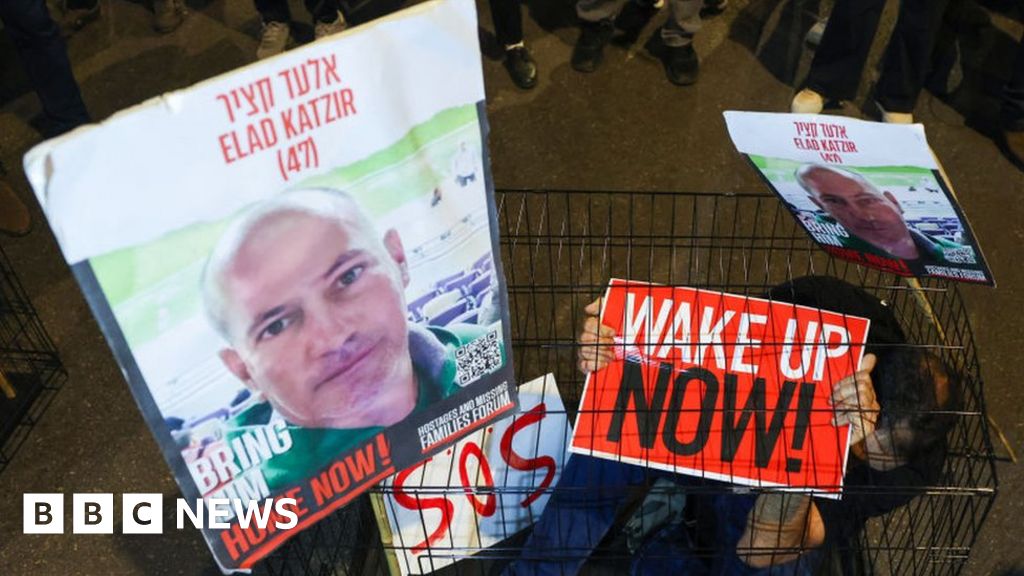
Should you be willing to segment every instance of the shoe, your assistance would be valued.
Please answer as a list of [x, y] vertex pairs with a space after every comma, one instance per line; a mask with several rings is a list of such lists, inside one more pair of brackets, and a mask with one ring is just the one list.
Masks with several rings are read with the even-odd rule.
[[825, 102], [823, 96], [815, 91], [805, 88], [796, 94], [791, 103], [791, 113], [812, 114], [820, 114], [824, 108]]
[[0, 232], [15, 236], [21, 236], [26, 234], [31, 230], [32, 220], [27, 206], [23, 203], [10, 186], [6, 182], [0, 181]]
[[1024, 131], [1012, 130], [1004, 129], [1001, 134], [1001, 142], [1003, 150], [1012, 163], [1020, 170], [1024, 171]]
[[614, 31], [614, 24], [608, 20], [603, 20], [596, 22], [583, 22], [580, 35], [574, 47], [571, 59], [571, 67], [577, 71], [587, 73], [595, 71], [600, 65], [603, 59], [603, 49], [610, 39]]
[[664, 62], [666, 74], [670, 82], [676, 85], [683, 86], [687, 86], [696, 83], [699, 71], [699, 60], [691, 43], [684, 46], [666, 46], [667, 52]]
[[337, 18], [331, 22], [316, 22], [314, 28], [314, 39], [318, 39], [342, 32], [349, 26], [343, 15], [339, 10], [337, 13]]
[[890, 112], [884, 109], [884, 108], [880, 103], [876, 102], [876, 105], [881, 115], [882, 122], [894, 124], [912, 124], [914, 121], [912, 113], [894, 112]]
[[506, 56], [504, 64], [516, 86], [523, 89], [531, 89], [537, 84], [537, 67], [530, 53], [526, 47], [522, 45], [518, 45], [510, 48], [506, 48]]
[[169, 33], [176, 29], [182, 24], [186, 12], [184, 5], [183, 0], [153, 0], [154, 20], [154, 28], [161, 33]]
[[809, 46], [817, 47], [820, 43], [828, 22], [828, 18], [817, 20], [808, 31], [805, 36], [805, 41]]
[[90, 23], [98, 20], [101, 14], [101, 10], [99, 0], [96, 0], [93, 6], [80, 8], [70, 8], [66, 9], [59, 23], [59, 27], [64, 38], [68, 38], [85, 27]]
[[638, 39], [643, 29], [658, 11], [660, 7], [648, 0], [628, 0], [614, 21], [614, 27], [623, 32], [622, 39], [624, 44], [632, 44]]
[[263, 23], [259, 45], [256, 53], [257, 59], [265, 59], [283, 53], [287, 47], [290, 40], [290, 27], [288, 23], [271, 21]]

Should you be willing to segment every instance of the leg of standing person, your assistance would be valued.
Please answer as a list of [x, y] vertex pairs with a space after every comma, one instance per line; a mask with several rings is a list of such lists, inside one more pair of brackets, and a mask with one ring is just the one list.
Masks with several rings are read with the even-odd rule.
[[837, 100], [852, 99], [855, 95], [866, 60], [885, 4], [885, 0], [837, 0], [834, 6], [814, 57], [802, 90], [797, 93], [791, 104], [791, 111], [795, 113], [820, 113], [827, 100]]
[[614, 31], [613, 19], [623, 6], [627, 0], [577, 0], [576, 11], [581, 23], [581, 33], [575, 45], [571, 59], [571, 67], [580, 72], [593, 72], [599, 67], [603, 59], [603, 49], [611, 38]]
[[660, 37], [667, 50], [663, 60], [667, 77], [674, 84], [684, 86], [696, 83], [699, 70], [698, 58], [693, 46], [693, 38], [701, 26], [700, 12], [703, 5], [703, 0], [669, 0], [669, 18], [660, 30]]
[[[99, 0], [66, 0], [64, 14], [60, 21], [60, 26], [63, 36], [69, 37], [100, 17], [101, 7]], [[154, 14], [154, 28], [160, 33], [168, 33], [176, 29], [183, 21], [186, 13], [184, 0], [151, 0]]]
[[42, 103], [45, 116], [50, 124], [47, 135], [61, 134], [91, 120], [74, 77], [64, 41], [57, 24], [51, 17], [44, 0], [2, 0], [0, 4], [0, 19], [17, 50], [32, 85]]
[[505, 54], [504, 64], [514, 82], [519, 88], [528, 89], [535, 87], [537, 80], [537, 67], [531, 55], [524, 42], [522, 25], [521, 0], [489, 0], [496, 36], [499, 44], [503, 47]]
[[262, 20], [260, 40], [256, 53], [257, 59], [269, 58], [285, 51], [291, 39], [290, 32], [290, 15], [287, 0], [254, 0], [254, 5]]
[[930, 68], [935, 38], [940, 29], [948, 0], [902, 0], [896, 24], [887, 46], [883, 59], [882, 72], [875, 89], [875, 99], [882, 113], [883, 121], [897, 123], [911, 123], [913, 110]]
[[1014, 68], [1010, 80], [1003, 89], [1002, 120], [1002, 137], [1005, 150], [1017, 167], [1024, 171], [1024, 37], [1018, 44]]

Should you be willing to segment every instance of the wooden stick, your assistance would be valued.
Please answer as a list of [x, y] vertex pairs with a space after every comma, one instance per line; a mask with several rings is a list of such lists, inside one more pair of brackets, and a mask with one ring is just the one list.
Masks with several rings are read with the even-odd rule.
[[376, 492], [370, 492], [370, 499], [374, 514], [378, 527], [389, 574], [393, 576], [400, 576], [401, 572], [399, 566], [396, 552], [394, 548], [394, 540], [387, 514], [386, 505], [383, 494]]
[[0, 389], [7, 398], [13, 400], [17, 395], [16, 391], [4, 374], [0, 370]]

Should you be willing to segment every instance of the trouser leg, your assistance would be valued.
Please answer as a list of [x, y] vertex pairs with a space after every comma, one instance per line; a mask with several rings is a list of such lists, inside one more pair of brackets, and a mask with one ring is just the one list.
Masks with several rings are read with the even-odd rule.
[[888, 44], [883, 60], [882, 73], [875, 89], [876, 99], [887, 111], [911, 113], [929, 71], [935, 38], [941, 26], [948, 0], [902, 0], [896, 25]]
[[521, 0], [489, 0], [497, 40], [503, 47], [517, 44], [523, 41], [521, 6]]
[[1003, 92], [1003, 105], [1002, 109], [1004, 125], [1008, 130], [1017, 131], [1024, 131], [1024, 37], [1019, 43], [1012, 75]]
[[577, 15], [582, 21], [593, 23], [605, 20], [611, 20], [616, 16], [628, 0], [578, 0], [576, 4], [576, 9]]
[[662, 40], [666, 46], [679, 47], [691, 44], [694, 36], [701, 28], [700, 12], [704, 0], [669, 0], [669, 18], [660, 30]]
[[255, 7], [261, 16], [264, 22], [286, 22], [290, 21], [290, 15], [287, 0], [254, 0]]
[[305, 0], [305, 6], [315, 22], [332, 22], [337, 19], [337, 15], [340, 10], [340, 3], [336, 0]]
[[505, 576], [559, 576], [576, 574], [613, 524], [618, 508], [628, 499], [630, 487], [644, 484], [648, 476], [647, 469], [613, 461], [573, 454], [565, 464], [560, 479], [524, 547], [521, 558], [507, 567]]
[[64, 41], [58, 26], [51, 17], [43, 0], [0, 0], [0, 18], [18, 52], [31, 83], [41, 102], [46, 116], [52, 121], [57, 132], [62, 133], [91, 120], [74, 77]]
[[852, 99], [856, 94], [857, 88], [886, 0], [837, 0], [814, 57], [805, 83], [806, 87], [829, 98], [840, 99]]

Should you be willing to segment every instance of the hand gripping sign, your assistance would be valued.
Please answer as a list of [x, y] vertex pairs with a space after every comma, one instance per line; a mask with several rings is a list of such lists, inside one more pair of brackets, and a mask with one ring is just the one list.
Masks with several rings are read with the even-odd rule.
[[612, 280], [603, 300], [601, 322], [616, 331], [615, 358], [606, 368], [588, 375], [572, 439], [570, 451], [749, 486], [778, 486], [839, 496], [848, 450], [848, 426], [833, 426], [834, 412], [828, 401], [833, 383], [855, 372], [863, 354], [869, 320], [793, 304], [703, 290]]

